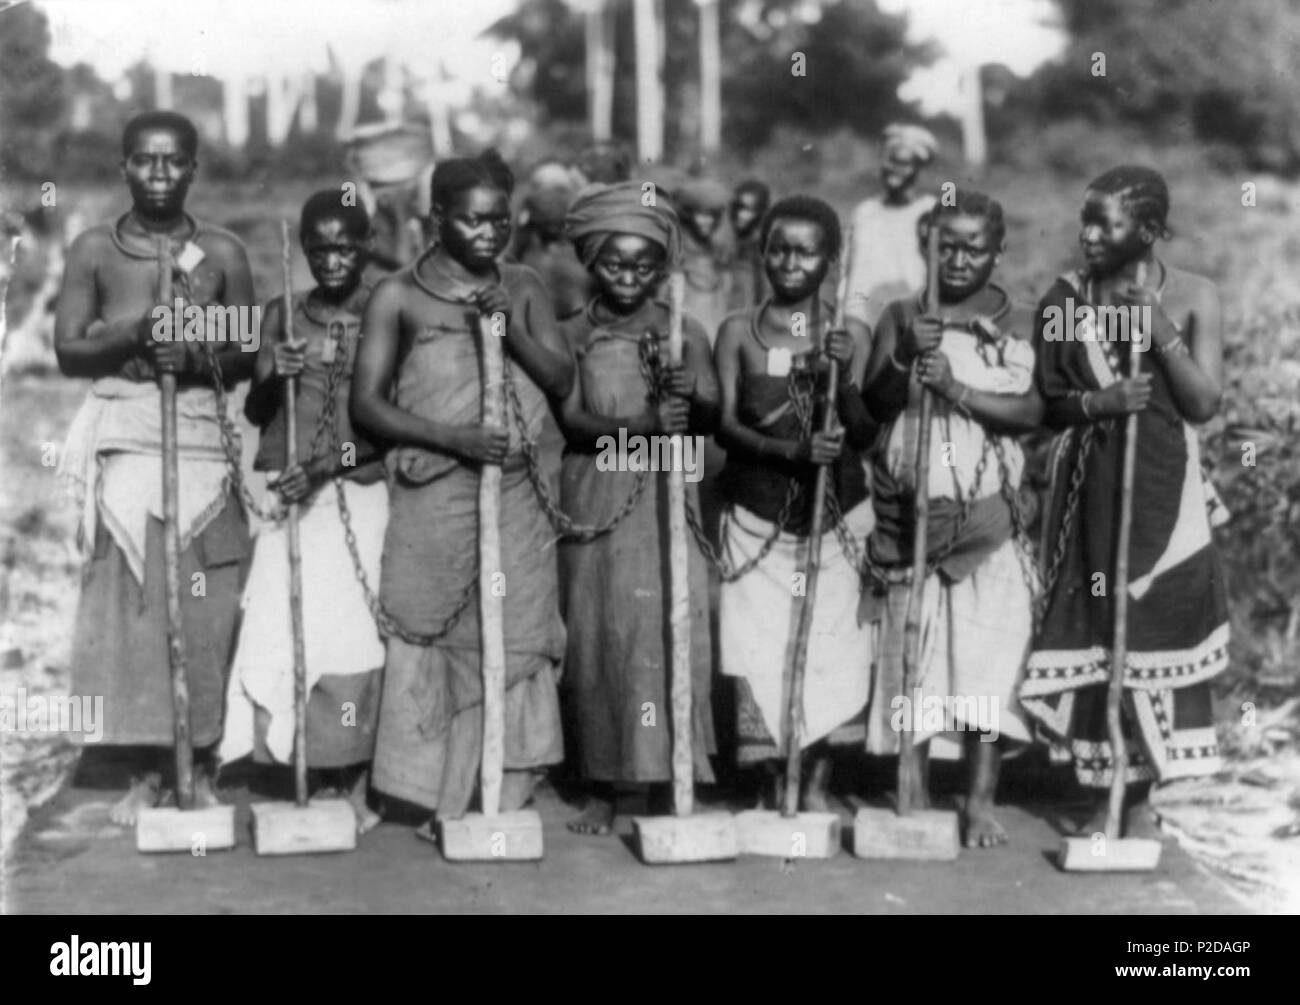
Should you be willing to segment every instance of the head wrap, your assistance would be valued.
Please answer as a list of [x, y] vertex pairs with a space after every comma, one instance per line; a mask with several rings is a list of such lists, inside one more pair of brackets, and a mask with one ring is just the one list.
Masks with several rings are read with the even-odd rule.
[[531, 191], [524, 200], [524, 206], [528, 213], [529, 223], [550, 224], [560, 224], [564, 222], [573, 195], [568, 189], [542, 188]]
[[566, 220], [566, 229], [584, 266], [593, 265], [606, 239], [613, 234], [630, 234], [642, 237], [664, 247], [670, 264], [675, 263], [680, 252], [680, 232], [676, 213], [660, 198], [656, 198], [654, 205], [644, 206], [641, 182], [624, 182], [618, 184], [588, 186], [579, 193], [569, 210]]
[[727, 207], [731, 199], [731, 193], [727, 187], [715, 179], [706, 177], [689, 177], [682, 181], [673, 191], [678, 206], [721, 211]]
[[536, 165], [529, 174], [528, 183], [531, 190], [538, 190], [550, 188], [556, 189], [571, 190], [575, 187], [573, 174], [569, 167], [562, 163], [554, 160], [547, 160]]
[[928, 164], [933, 158], [937, 149], [937, 141], [932, 133], [923, 127], [915, 124], [894, 123], [885, 128], [882, 139], [883, 153], [886, 158], [897, 158], [913, 160], [920, 164]]

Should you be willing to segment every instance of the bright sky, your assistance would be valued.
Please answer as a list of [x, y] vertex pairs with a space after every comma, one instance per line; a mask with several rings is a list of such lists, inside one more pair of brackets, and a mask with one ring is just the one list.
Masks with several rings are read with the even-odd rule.
[[[89, 61], [106, 80], [116, 80], [128, 66], [144, 56], [179, 73], [200, 71], [227, 77], [240, 70], [248, 77], [263, 76], [268, 66], [305, 71], [326, 69], [331, 48], [338, 59], [359, 65], [387, 52], [418, 75], [440, 59], [453, 77], [467, 85], [494, 86], [492, 58], [498, 46], [475, 38], [486, 26], [515, 7], [515, 0], [37, 0], [51, 21], [52, 57], [64, 65]], [[1025, 74], [1060, 50], [1061, 33], [1038, 23], [1052, 16], [1050, 0], [876, 0], [884, 10], [909, 12], [915, 39], [935, 38], [951, 57], [918, 74], [902, 89], [904, 99], [919, 99], [926, 113], [955, 109], [957, 69], [959, 61], [1003, 62], [1016, 72]]]

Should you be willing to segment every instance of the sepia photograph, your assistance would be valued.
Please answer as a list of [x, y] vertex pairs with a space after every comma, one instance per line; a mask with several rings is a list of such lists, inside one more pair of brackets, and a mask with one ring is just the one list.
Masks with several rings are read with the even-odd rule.
[[[1239, 920], [1300, 913], [1300, 11], [1295, 0], [47, 0], [0, 0], [0, 911], [3, 915], [522, 915], [1235, 916], [1228, 924], [1078, 928], [1097, 978], [1260, 976]], [[150, 942], [110, 942], [66, 925], [35, 946], [37, 972], [150, 981]], [[896, 928], [900, 958], [919, 962], [916, 929]], [[1042, 951], [1071, 932], [1025, 929]]]

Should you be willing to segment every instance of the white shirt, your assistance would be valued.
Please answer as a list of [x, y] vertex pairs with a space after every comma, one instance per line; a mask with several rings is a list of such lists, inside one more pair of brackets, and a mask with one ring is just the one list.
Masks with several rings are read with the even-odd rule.
[[880, 196], [865, 200], [856, 207], [851, 216], [852, 232], [850, 254], [850, 265], [845, 312], [866, 322], [874, 328], [880, 315], [889, 302], [919, 291], [925, 284], [925, 261], [920, 249], [917, 227], [919, 220], [935, 203], [933, 195], [923, 195], [902, 206], [887, 205]]

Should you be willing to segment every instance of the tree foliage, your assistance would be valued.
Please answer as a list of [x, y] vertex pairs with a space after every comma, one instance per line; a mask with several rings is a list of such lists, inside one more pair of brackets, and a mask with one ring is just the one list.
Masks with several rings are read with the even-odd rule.
[[[906, 18], [882, 13], [872, 0], [721, 0], [720, 11], [725, 143], [742, 151], [759, 148], [784, 124], [824, 133], [846, 125], [863, 134], [874, 134], [887, 121], [905, 111], [896, 91], [914, 67], [930, 61], [930, 48], [906, 42]], [[517, 11], [490, 27], [488, 35], [518, 42], [523, 57], [511, 85], [532, 99], [550, 121], [581, 121], [586, 113], [585, 38], [583, 16], [559, 0], [523, 0]], [[698, 11], [692, 0], [664, 0], [664, 77], [667, 93], [667, 143], [680, 154], [689, 151], [696, 137], [699, 70]], [[610, 0], [615, 26], [614, 132], [629, 141], [635, 134], [635, 53], [632, 0]]]
[[[1006, 111], [1039, 122], [1074, 116], [1105, 124], [1119, 122], [1138, 125], [1167, 138], [1191, 138], [1236, 146], [1250, 165], [1283, 170], [1300, 169], [1300, 114], [1293, 100], [1294, 64], [1300, 42], [1300, 5], [1291, 0], [1253, 0], [1249, 3], [1228, 3], [1223, 0], [1057, 0], [1070, 41], [1063, 58], [1038, 70], [1008, 105]], [[1098, 57], [1104, 58], [1104, 76], [1097, 73]]]
[[59, 66], [48, 58], [50, 35], [46, 15], [29, 3], [4, 11], [0, 16], [0, 165], [5, 171], [30, 176], [46, 174], [52, 168], [54, 127], [61, 118], [64, 108], [63, 74]]

